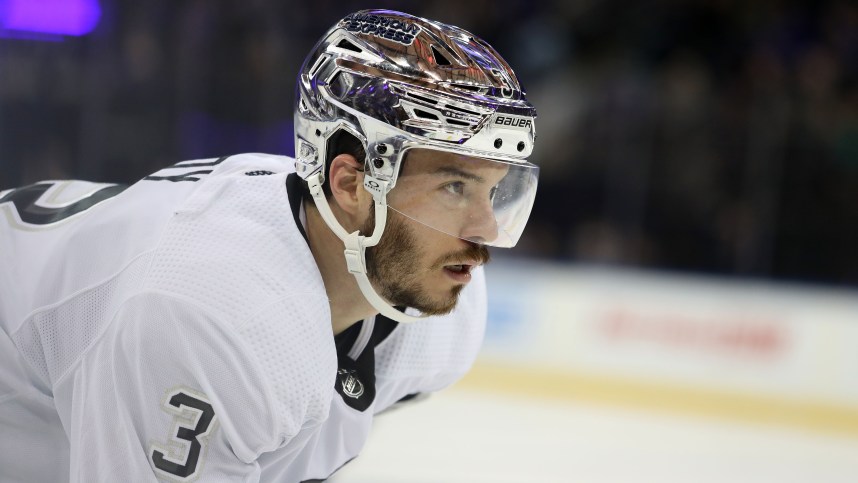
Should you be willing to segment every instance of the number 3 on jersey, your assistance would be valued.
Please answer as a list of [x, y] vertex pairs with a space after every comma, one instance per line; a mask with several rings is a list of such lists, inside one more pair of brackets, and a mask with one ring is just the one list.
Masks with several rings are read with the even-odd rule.
[[182, 482], [189, 482], [197, 477], [202, 466], [207, 438], [216, 427], [216, 416], [210, 403], [200, 394], [185, 388], [179, 388], [168, 392], [162, 408], [174, 416], [173, 429], [170, 434], [170, 438], [166, 444], [152, 443], [149, 452], [150, 460], [160, 477]]

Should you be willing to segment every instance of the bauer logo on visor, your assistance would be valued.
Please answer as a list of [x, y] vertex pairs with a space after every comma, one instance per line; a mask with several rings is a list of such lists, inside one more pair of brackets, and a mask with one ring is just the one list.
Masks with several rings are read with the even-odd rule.
[[502, 115], [496, 115], [495, 119], [493, 123], [496, 126], [501, 126], [515, 128], [523, 130], [527, 130], [531, 129], [532, 123], [530, 119], [518, 116]]

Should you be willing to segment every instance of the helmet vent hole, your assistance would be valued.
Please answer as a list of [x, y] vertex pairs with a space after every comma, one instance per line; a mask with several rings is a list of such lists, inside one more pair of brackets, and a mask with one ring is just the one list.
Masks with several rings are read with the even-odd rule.
[[341, 82], [342, 72], [335, 72], [333, 76], [328, 79], [326, 83], [330, 88], [332, 93], [337, 97], [342, 97], [345, 90], [347, 90], [346, 86]]
[[351, 51], [359, 53], [363, 52], [363, 50], [351, 42], [347, 39], [343, 39], [337, 43], [337, 47], [342, 49]]
[[442, 66], [447, 66], [452, 65], [449, 59], [445, 56], [433, 45], [431, 47], [432, 53], [435, 59], [437, 65]]
[[438, 116], [432, 113], [419, 109], [414, 109], [414, 113], [419, 117], [424, 119], [439, 120]]
[[478, 92], [482, 91], [483, 88], [481, 86], [466, 84], [456, 83], [452, 83], [451, 86], [455, 88], [469, 91], [474, 92]]
[[315, 77], [315, 76], [328, 59], [328, 56], [323, 55], [318, 58], [310, 70], [308, 74], [311, 79]]
[[430, 98], [418, 95], [414, 93], [409, 93], [410, 97], [428, 104], [436, 105], [437, 101]]
[[500, 149], [502, 146], [503, 142], [501, 138], [497, 138], [494, 142], [494, 146], [496, 149]]
[[526, 146], [524, 142], [522, 141], [520, 141], [517, 146], [517, 150], [520, 152], [522, 152], [525, 148]]
[[459, 112], [470, 115], [475, 116], [481, 116], [481, 113], [474, 111], [455, 106], [450, 104], [446, 104], [446, 109]]

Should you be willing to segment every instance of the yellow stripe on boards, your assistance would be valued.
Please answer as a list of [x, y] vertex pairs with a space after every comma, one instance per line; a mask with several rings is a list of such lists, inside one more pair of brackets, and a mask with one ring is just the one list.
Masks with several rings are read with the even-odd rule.
[[456, 387], [560, 400], [603, 403], [685, 414], [709, 416], [762, 424], [796, 427], [831, 433], [845, 434], [858, 437], [858, 408], [810, 401], [791, 400], [777, 397], [699, 388], [661, 382], [584, 374], [566, 371], [517, 367], [483, 362], [475, 365]]

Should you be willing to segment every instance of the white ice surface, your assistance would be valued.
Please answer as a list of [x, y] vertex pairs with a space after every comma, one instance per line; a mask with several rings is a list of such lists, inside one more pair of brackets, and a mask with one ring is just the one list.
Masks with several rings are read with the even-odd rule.
[[336, 483], [513, 483], [595, 482], [722, 483], [858, 483], [858, 438], [826, 434], [785, 427], [757, 426], [728, 421], [672, 415], [617, 407], [555, 401], [454, 388], [425, 400], [379, 416], [365, 451], [329, 481]]

